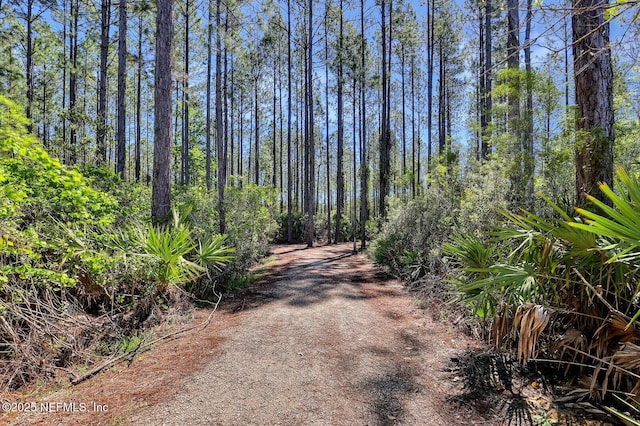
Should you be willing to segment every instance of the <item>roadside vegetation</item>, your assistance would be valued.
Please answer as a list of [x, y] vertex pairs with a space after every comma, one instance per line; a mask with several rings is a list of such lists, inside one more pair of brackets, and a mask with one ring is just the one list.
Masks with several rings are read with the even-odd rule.
[[215, 198], [205, 192], [196, 193], [179, 188], [175, 190], [176, 203], [168, 222], [160, 224], [150, 222], [149, 187], [125, 182], [104, 168], [69, 167], [50, 157], [39, 142], [28, 132], [21, 108], [6, 98], [0, 98], [0, 261], [0, 374], [4, 390], [14, 389], [37, 380], [50, 379], [64, 372], [75, 377], [106, 358], [138, 350], [153, 334], [148, 334], [151, 326], [184, 321], [191, 309], [191, 301], [204, 299], [215, 304], [230, 283], [242, 279], [247, 269], [265, 254], [276, 229], [275, 219], [271, 214], [275, 198], [273, 190], [250, 185], [230, 191], [227, 234], [221, 235], [217, 227]]
[[[640, 256], [640, 184], [636, 175], [619, 168], [612, 188], [605, 184], [599, 187], [606, 197], [604, 202], [590, 196], [584, 207], [573, 210], [571, 198], [555, 197], [559, 204], [541, 193], [532, 208], [539, 214], [523, 209], [511, 210], [507, 196], [508, 180], [496, 166], [492, 171], [470, 168], [464, 173], [453, 173], [432, 186], [420, 197], [392, 211], [391, 217], [374, 240], [371, 252], [374, 260], [415, 289], [431, 306], [438, 307], [440, 318], [452, 321], [486, 341], [502, 361], [504, 353], [510, 354], [507, 362], [533, 372], [547, 371], [549, 382], [566, 406], [587, 413], [613, 414], [631, 424], [638, 424], [637, 396], [640, 390], [639, 358], [640, 354], [638, 260]], [[502, 386], [489, 388], [488, 393], [499, 393]], [[469, 357], [466, 364], [478, 363], [480, 358]], [[487, 363], [485, 374], [492, 370]]]

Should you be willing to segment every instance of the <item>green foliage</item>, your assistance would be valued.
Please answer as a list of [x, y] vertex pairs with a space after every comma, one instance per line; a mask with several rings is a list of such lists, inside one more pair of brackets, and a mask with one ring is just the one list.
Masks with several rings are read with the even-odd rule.
[[[537, 355], [536, 344], [543, 329], [555, 326], [555, 333], [544, 339], [543, 350], [546, 356], [594, 366], [591, 383], [603, 383], [598, 393], [590, 388], [590, 396], [604, 398], [611, 390], [633, 393], [639, 376], [629, 373], [640, 354], [640, 347], [632, 343], [640, 339], [637, 320], [640, 316], [637, 300], [639, 294], [638, 263], [640, 256], [640, 235], [637, 230], [640, 219], [640, 182], [619, 168], [615, 180], [616, 192], [604, 184], [599, 188], [610, 201], [611, 206], [590, 197], [590, 207], [577, 210], [581, 217], [572, 218], [559, 206], [545, 198], [555, 217], [543, 218], [527, 211], [518, 214], [504, 213], [509, 225], [497, 228], [480, 239], [465, 233], [454, 238], [443, 248], [458, 269], [452, 279], [462, 299], [470, 304], [474, 312], [484, 318], [495, 318], [494, 325], [496, 344], [501, 344], [504, 338], [516, 340], [520, 359], [525, 360]], [[513, 330], [509, 330], [507, 324], [512, 324]]]
[[269, 245], [277, 231], [277, 216], [278, 206], [276, 189], [269, 187], [264, 187], [248, 183], [241, 188], [226, 188], [226, 208], [227, 232], [230, 243], [236, 250], [236, 259], [233, 266], [238, 272], [244, 272], [248, 266], [268, 253]]
[[[392, 273], [398, 276], [406, 278], [413, 276], [417, 278], [430, 270], [435, 273], [439, 267], [440, 247], [456, 224], [457, 202], [456, 198], [447, 196], [446, 192], [437, 188], [432, 188], [423, 196], [411, 201], [406, 205], [391, 211], [389, 222], [385, 223], [378, 237], [374, 240], [372, 248], [374, 260], [379, 264], [389, 267]], [[406, 266], [410, 266], [409, 270], [405, 270]]]
[[[225, 189], [226, 240], [221, 241], [219, 235], [219, 223], [217, 194], [209, 193], [205, 188], [197, 186], [179, 189], [175, 197], [183, 208], [179, 216], [184, 223], [188, 223], [193, 238], [198, 241], [195, 250], [189, 258], [200, 265], [207, 264], [209, 278], [214, 279], [226, 286], [230, 285], [245, 274], [248, 268], [268, 253], [270, 243], [276, 234], [278, 228], [276, 218], [278, 208], [277, 193], [275, 189], [251, 184], [247, 184], [240, 187], [229, 187]], [[210, 287], [198, 283], [188, 288], [201, 297], [209, 297]], [[226, 247], [233, 247], [233, 251], [229, 251]], [[229, 258], [233, 252], [233, 259]]]
[[[305, 241], [306, 235], [305, 236], [306, 222], [306, 215], [300, 211], [292, 211], [292, 242], [301, 242]], [[275, 240], [277, 242], [282, 243], [287, 242], [288, 232], [288, 213], [282, 213], [279, 218], [279, 225]], [[317, 217], [315, 221], [322, 223], [321, 218]]]
[[202, 267], [212, 268], [218, 271], [220, 271], [223, 266], [231, 262], [233, 259], [232, 253], [234, 253], [235, 249], [231, 247], [226, 247], [224, 244], [227, 238], [226, 236], [218, 234], [211, 236], [207, 236], [203, 241], [199, 241], [194, 254], [195, 261]]
[[137, 350], [141, 346], [143, 342], [143, 338], [138, 336], [134, 336], [130, 338], [123, 338], [119, 345], [119, 348], [122, 353], [128, 353]]
[[[60, 288], [74, 285], [78, 277], [87, 273], [101, 273], [105, 259], [92, 257], [82, 241], [73, 232], [90, 233], [93, 226], [108, 226], [115, 218], [118, 205], [116, 200], [91, 186], [91, 182], [76, 169], [68, 168], [49, 156], [39, 143], [26, 129], [27, 121], [18, 105], [0, 96], [0, 230], [0, 284], [13, 280], [40, 285], [49, 288]], [[82, 257], [85, 268], [79, 270], [67, 262], [71, 257]], [[67, 236], [68, 245], [59, 246], [61, 228], [65, 230], [77, 229]]]
[[467, 170], [463, 181], [458, 184], [461, 188], [462, 195], [459, 200], [459, 218], [458, 222], [461, 229], [474, 232], [486, 230], [493, 224], [497, 223], [502, 219], [498, 210], [507, 208], [509, 202], [508, 197], [509, 192], [508, 167], [505, 157], [498, 152], [488, 161], [480, 163], [475, 160], [470, 160], [467, 165]]
[[155, 278], [159, 281], [159, 286], [165, 286], [168, 284], [174, 284], [179, 285], [196, 279], [204, 272], [204, 268], [196, 264], [185, 259], [185, 256], [189, 254], [196, 247], [187, 229], [181, 226], [177, 227], [168, 226], [162, 227], [149, 226], [146, 240], [144, 243], [144, 249], [147, 254], [152, 257], [157, 267]]
[[92, 188], [89, 181], [76, 169], [65, 167], [57, 160], [51, 158], [34, 137], [26, 131], [27, 122], [18, 106], [4, 97], [0, 97], [0, 183], [0, 220], [18, 216], [26, 224], [32, 224], [44, 218], [52, 217], [64, 222], [71, 221], [106, 224], [113, 220], [117, 204], [114, 200], [103, 193]]

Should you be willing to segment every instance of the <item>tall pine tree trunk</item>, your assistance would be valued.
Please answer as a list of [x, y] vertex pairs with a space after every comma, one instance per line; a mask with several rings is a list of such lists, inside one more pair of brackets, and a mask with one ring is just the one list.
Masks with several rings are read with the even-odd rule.
[[224, 198], [225, 172], [226, 167], [224, 159], [223, 146], [223, 133], [222, 88], [222, 50], [220, 29], [221, 13], [221, 0], [216, 0], [216, 59], [215, 82], [215, 104], [216, 126], [216, 152], [218, 167], [217, 185], [218, 195], [219, 226], [221, 235], [226, 232], [226, 227]]
[[288, 18], [287, 23], [287, 86], [288, 84], [287, 94], [288, 98], [287, 103], [287, 186], [287, 240], [290, 244], [293, 238], [292, 233], [293, 229], [292, 216], [292, 154], [291, 138], [292, 126], [292, 65], [291, 42], [291, 0], [287, 0], [287, 14]]
[[70, 164], [77, 164], [77, 155], [78, 151], [77, 136], [77, 128], [76, 130], [78, 110], [77, 109], [77, 76], [78, 64], [77, 60], [78, 42], [79, 0], [71, 0], [71, 23], [69, 37], [70, 46], [71, 66], [69, 81], [69, 112], [71, 119], [70, 134]]
[[[327, 110], [325, 114], [325, 119], [326, 163], [326, 183], [327, 223], [327, 241], [329, 245], [332, 241], [332, 231], [331, 220], [332, 206], [331, 202], [332, 198], [331, 194], [330, 155], [330, 117], [327, 106]], [[325, 7], [325, 17], [324, 21], [325, 39], [325, 104], [329, 106], [329, 55], [328, 17], [329, 3], [327, 0]]]
[[489, 130], [491, 121], [492, 99], [491, 91], [492, 87], [492, 4], [491, 0], [485, 0], [484, 47], [484, 92], [482, 95], [484, 101], [485, 125], [482, 129], [483, 131], [481, 151], [481, 159], [487, 159], [491, 149], [490, 144], [490, 137]]
[[428, 38], [427, 45], [427, 95], [427, 170], [429, 170], [432, 156], [432, 133], [433, 97], [432, 98], [433, 90], [434, 55], [434, 26], [435, 0], [428, 0], [427, 23]]
[[182, 150], [181, 161], [182, 166], [181, 175], [181, 181], [183, 185], [189, 185], [190, 181], [190, 90], [189, 65], [190, 47], [189, 43], [190, 21], [190, 0], [187, 0], [185, 6], [185, 12], [184, 16], [185, 20], [184, 47], [184, 59], [183, 104]]
[[209, 0], [207, 6], [208, 13], [207, 38], [207, 64], [206, 87], [206, 96], [205, 141], [205, 177], [207, 190], [211, 190], [212, 177], [211, 170], [211, 86], [212, 62], [213, 24], [213, 10], [211, 0]]
[[419, 169], [416, 174], [416, 145], [415, 108], [415, 53], [413, 53], [411, 57], [411, 72], [410, 76], [411, 92], [411, 120], [412, 142], [412, 166], [411, 170], [412, 174], [411, 190], [412, 194], [412, 198], [416, 198], [416, 187], [420, 182], [420, 174]]
[[366, 142], [367, 138], [366, 129], [366, 73], [365, 50], [364, 12], [365, 4], [364, 0], [361, 0], [360, 5], [361, 31], [361, 46], [360, 59], [361, 63], [360, 72], [360, 97], [361, 105], [360, 124], [361, 122], [360, 130], [361, 134], [360, 139], [361, 143], [360, 152], [361, 160], [361, 199], [360, 203], [361, 239], [361, 248], [363, 251], [366, 247], [366, 222], [368, 218], [368, 202], [367, 198], [368, 188], [368, 168], [366, 150], [367, 152], [367, 146]]
[[343, 165], [344, 149], [344, 105], [343, 92], [344, 88], [343, 65], [343, 1], [340, 0], [339, 11], [340, 15], [339, 22], [339, 29], [337, 53], [338, 57], [337, 72], [337, 156], [336, 197], [336, 213], [335, 236], [335, 243], [343, 242], [343, 236], [341, 230], [342, 214], [344, 206], [344, 169]]
[[138, 56], [136, 102], [136, 129], [135, 152], [135, 178], [136, 182], [140, 182], [141, 168], [141, 112], [142, 114], [141, 105], [141, 99], [142, 95], [141, 86], [143, 61], [142, 42], [143, 32], [142, 15], [140, 15], [138, 24]]
[[524, 168], [525, 190], [525, 207], [530, 210], [533, 204], [534, 178], [534, 170], [535, 164], [533, 140], [534, 136], [533, 109], [533, 75], [531, 59], [531, 36], [532, 14], [532, 0], [527, 0], [527, 7], [525, 33], [524, 48], [524, 54], [526, 77], [526, 99], [524, 116], [525, 120], [525, 127], [523, 140], [524, 152], [523, 164]]
[[33, 59], [33, 28], [32, 30], [33, 22], [33, 6], [34, 0], [27, 0], [26, 29], [26, 69], [27, 97], [26, 116], [29, 121], [27, 124], [27, 129], [30, 133], [32, 130], [32, 122], [33, 114], [32, 112], [34, 96], [34, 79], [33, 74], [34, 70]]
[[520, 49], [519, 34], [520, 30], [518, 0], [508, 0], [508, 5], [507, 22], [508, 26], [507, 41], [507, 64], [510, 72], [509, 77], [509, 84], [508, 101], [509, 105], [508, 118], [508, 124], [513, 162], [512, 170], [510, 174], [512, 199], [511, 197], [511, 203], [514, 208], [522, 204], [524, 197], [524, 185], [526, 182], [523, 178], [523, 151], [521, 134], [523, 129], [520, 123], [520, 91], [519, 56]]
[[171, 90], [173, 39], [173, 0], [157, 0], [156, 37], [155, 80], [154, 99], [154, 175], [152, 193], [152, 217], [157, 221], [166, 219], [171, 209], [171, 175], [172, 143], [171, 120], [172, 110], [171, 106], [172, 102]]
[[120, 0], [119, 7], [119, 36], [118, 43], [118, 72], [117, 95], [117, 153], [116, 172], [120, 175], [121, 179], [125, 179], [126, 159], [126, 82], [127, 48], [126, 39], [127, 41], [127, 0]]
[[390, 129], [387, 128], [389, 123], [388, 116], [389, 92], [388, 90], [389, 80], [387, 64], [387, 36], [386, 13], [387, 5], [386, 0], [382, 0], [381, 5], [382, 54], [382, 106], [381, 129], [380, 135], [381, 139], [380, 150], [380, 156], [379, 197], [379, 210], [382, 221], [386, 220], [387, 210], [387, 197], [389, 193], [390, 167]]
[[613, 75], [611, 59], [611, 47], [609, 37], [609, 23], [605, 21], [604, 12], [608, 4], [607, 0], [573, 0], [572, 16], [574, 71], [577, 112], [576, 128], [578, 132], [575, 157], [576, 165], [576, 179], [577, 203], [582, 206], [586, 200], [583, 195], [589, 194], [604, 202], [609, 202], [597, 185], [604, 182], [612, 187], [613, 173], [614, 116], [613, 111]]
[[307, 67], [306, 73], [307, 77], [307, 130], [306, 151], [308, 178], [308, 185], [305, 191], [306, 204], [307, 208], [307, 246], [312, 247], [314, 243], [315, 235], [314, 214], [315, 216], [315, 200], [314, 196], [315, 192], [315, 154], [313, 92], [313, 0], [308, 0], [308, 42], [307, 46], [308, 50]]
[[107, 83], [108, 75], [108, 62], [109, 40], [110, 15], [111, 4], [110, 0], [102, 0], [101, 5], [101, 28], [100, 59], [99, 83], [98, 96], [97, 120], [96, 133], [96, 165], [103, 164], [106, 160], [106, 150], [105, 139], [107, 127], [106, 122]]

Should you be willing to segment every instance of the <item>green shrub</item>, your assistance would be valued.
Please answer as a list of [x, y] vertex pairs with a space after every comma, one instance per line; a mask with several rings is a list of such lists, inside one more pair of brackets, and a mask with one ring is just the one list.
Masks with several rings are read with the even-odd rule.
[[[428, 269], [433, 268], [430, 272], [437, 273], [440, 266], [440, 246], [445, 241], [456, 226], [458, 207], [455, 197], [451, 197], [438, 188], [430, 188], [426, 194], [392, 211], [389, 221], [384, 224], [380, 233], [374, 241], [372, 247], [374, 260], [379, 264], [388, 266], [393, 274], [407, 279], [412, 275], [417, 277], [426, 274]], [[411, 271], [404, 271], [409, 264]]]
[[[300, 243], [306, 240], [306, 216], [303, 212], [297, 211], [292, 211], [292, 242]], [[279, 215], [279, 226], [274, 240], [279, 243], [283, 243], [287, 242], [288, 236], [288, 215], [286, 212]], [[326, 218], [324, 222], [326, 227]]]
[[226, 195], [226, 206], [227, 232], [230, 242], [236, 249], [236, 259], [234, 263], [237, 268], [243, 270], [268, 253], [269, 246], [277, 231], [276, 213], [278, 208], [276, 190], [272, 188], [249, 184], [239, 188], [227, 188]]
[[556, 215], [548, 219], [523, 210], [520, 214], [504, 213], [509, 226], [499, 227], [481, 239], [465, 234], [456, 237], [444, 248], [458, 268], [452, 279], [463, 300], [470, 303], [476, 313], [486, 318], [493, 318], [494, 341], [498, 345], [505, 343], [517, 345], [518, 357], [523, 363], [532, 358], [548, 358], [567, 363], [567, 369], [579, 375], [585, 374], [583, 369], [573, 369], [575, 365], [591, 365], [590, 388], [581, 390], [594, 399], [607, 399], [611, 393], [630, 395], [636, 393], [640, 382], [633, 369], [640, 357], [640, 348], [635, 342], [640, 341], [638, 297], [639, 292], [638, 261], [640, 257], [640, 183], [619, 168], [615, 181], [615, 192], [605, 184], [600, 187], [612, 206], [590, 197], [591, 206], [577, 210], [580, 218], [572, 218], [559, 206], [545, 199]]

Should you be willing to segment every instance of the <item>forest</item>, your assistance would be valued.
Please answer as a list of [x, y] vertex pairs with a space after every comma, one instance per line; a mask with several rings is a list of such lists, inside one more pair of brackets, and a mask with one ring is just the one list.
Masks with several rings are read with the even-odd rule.
[[479, 336], [524, 364], [534, 362], [563, 369], [577, 407], [597, 406], [628, 424], [640, 424], [640, 317], [638, 260], [640, 256], [640, 96], [638, 3], [634, 0], [519, 1], [515, 0], [240, 1], [230, 0], [0, 0], [0, 374], [3, 390], [14, 390], [79, 364], [91, 366], [141, 346], [139, 333], [186, 313], [196, 304], [216, 306], [226, 295], [255, 281], [252, 268], [268, 254], [270, 243], [327, 244], [349, 242], [410, 287], [462, 308]]

